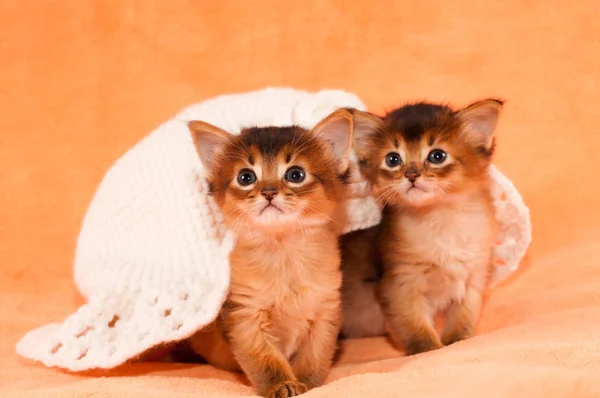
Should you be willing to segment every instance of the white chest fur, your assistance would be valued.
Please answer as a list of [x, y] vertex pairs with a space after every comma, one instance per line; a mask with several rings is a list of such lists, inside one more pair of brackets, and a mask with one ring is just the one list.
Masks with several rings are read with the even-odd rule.
[[484, 283], [485, 275], [489, 268], [494, 234], [493, 221], [484, 205], [471, 205], [463, 208], [439, 208], [420, 215], [404, 214], [399, 226], [403, 242], [403, 264], [414, 272], [420, 274], [425, 283], [422, 284], [423, 293], [429, 298], [434, 310], [442, 310], [453, 300], [462, 300], [468, 283]]

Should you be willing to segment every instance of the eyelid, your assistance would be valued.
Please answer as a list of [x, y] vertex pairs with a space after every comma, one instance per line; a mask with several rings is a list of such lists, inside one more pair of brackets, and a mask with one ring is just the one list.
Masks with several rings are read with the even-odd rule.
[[[305, 167], [296, 164], [290, 166], [286, 168], [281, 178], [284, 182], [286, 184], [293, 186], [300, 186], [305, 184], [311, 180], [311, 175], [307, 170]], [[304, 178], [302, 181], [298, 182], [294, 182], [290, 181], [285, 178], [287, 173], [291, 170], [296, 168], [299, 169], [304, 173]]]
[[292, 164], [280, 163], [278, 166], [277, 174], [279, 179], [284, 180], [285, 180], [285, 176], [288, 171], [293, 168], [300, 168], [305, 174], [307, 178], [309, 174], [307, 168], [300, 164], [296, 163], [297, 164]]
[[[380, 169], [392, 170], [396, 169], [404, 164], [405, 164], [405, 152], [402, 150], [394, 148], [386, 152], [380, 165]], [[398, 154], [401, 162], [396, 166], [390, 168], [387, 164], [387, 156], [393, 153]]]
[[[446, 166], [452, 162], [453, 162], [453, 158], [450, 153], [446, 150], [440, 147], [431, 147], [428, 149], [424, 150], [425, 153], [423, 163], [428, 165], [428, 167], [437, 168], [445, 167]], [[437, 163], [429, 162], [428, 158], [430, 153], [437, 150], [437, 151], [443, 151], [446, 155], [445, 161], [441, 163]]]
[[304, 167], [297, 165], [292, 165], [288, 167], [287, 166], [285, 173], [286, 173], [292, 169], [296, 169], [296, 168], [301, 170], [306, 173], [306, 171]]
[[[233, 179], [233, 185], [239, 189], [244, 190], [249, 190], [253, 189], [255, 185], [259, 182], [260, 178], [259, 173], [258, 175], [257, 170], [250, 167], [243, 167], [243, 168], [239, 170]], [[245, 172], [249, 172], [253, 173], [255, 177], [255, 181], [251, 184], [247, 185], [241, 185], [238, 180], [238, 177]]]

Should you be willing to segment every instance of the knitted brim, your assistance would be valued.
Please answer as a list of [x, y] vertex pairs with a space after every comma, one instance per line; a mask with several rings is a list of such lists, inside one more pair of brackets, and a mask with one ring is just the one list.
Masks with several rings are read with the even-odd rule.
[[[124, 155], [108, 172], [99, 187], [86, 214], [78, 240], [74, 271], [76, 284], [89, 301], [60, 324], [51, 324], [30, 332], [18, 343], [17, 350], [22, 356], [41, 362], [50, 367], [59, 367], [74, 371], [115, 367], [160, 344], [185, 339], [215, 319], [226, 296], [229, 284], [228, 255], [233, 242], [211, 197], [207, 195], [203, 169], [196, 154], [186, 123], [191, 120], [203, 120], [236, 134], [246, 126], [282, 126], [294, 124], [310, 129], [330, 112], [342, 107], [366, 108], [356, 96], [342, 91], [330, 90], [312, 93], [290, 89], [272, 88], [249, 93], [221, 96], [190, 107], [157, 129]], [[518, 192], [502, 174], [493, 167], [489, 170], [496, 184], [494, 194], [500, 233], [495, 252], [494, 284], [500, 282], [516, 269], [531, 240], [529, 213]], [[357, 181], [351, 189], [355, 196], [347, 205], [348, 222], [345, 233], [378, 225], [381, 215], [365, 181]]]

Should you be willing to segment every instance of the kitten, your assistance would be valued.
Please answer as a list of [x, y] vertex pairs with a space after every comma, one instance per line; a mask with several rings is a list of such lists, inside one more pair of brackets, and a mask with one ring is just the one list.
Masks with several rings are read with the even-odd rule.
[[341, 321], [340, 287], [341, 283], [340, 256], [337, 240], [341, 232], [344, 196], [344, 177], [347, 173], [353, 137], [353, 117], [360, 117], [360, 113], [342, 109], [331, 114], [310, 131], [297, 127], [246, 128], [238, 137], [203, 122], [195, 121], [188, 123], [199, 157], [207, 169], [209, 186], [228, 226], [236, 234], [236, 242], [230, 256], [231, 272], [230, 292], [216, 322], [194, 336], [189, 342], [194, 351], [215, 366], [230, 370], [243, 370], [260, 395], [270, 397], [289, 397], [298, 395], [322, 384], [331, 364]]
[[[474, 103], [458, 112], [443, 104], [419, 103], [405, 106], [389, 113], [382, 119], [372, 116], [369, 129], [357, 131], [355, 143], [363, 172], [373, 186], [376, 197], [383, 205], [383, 218], [376, 237], [366, 235], [367, 241], [376, 242], [381, 269], [380, 280], [361, 279], [368, 268], [378, 268], [377, 257], [365, 258], [366, 264], [355, 257], [345, 268], [344, 278], [356, 281], [353, 285], [366, 300], [361, 310], [345, 307], [345, 330], [352, 337], [377, 333], [383, 318], [392, 339], [401, 343], [408, 355], [440, 348], [471, 336], [478, 321], [491, 264], [495, 225], [488, 170], [494, 150], [494, 132], [503, 103], [492, 98]], [[434, 326], [435, 315], [445, 313], [445, 324], [440, 338]], [[381, 306], [382, 315], [374, 311], [371, 315], [364, 308], [374, 304], [375, 294]], [[353, 295], [349, 285], [343, 297]], [[368, 316], [368, 326], [360, 317]]]
[[341, 265], [343, 278], [342, 285], [342, 297], [343, 319], [341, 338], [356, 338], [380, 336], [386, 333], [385, 320], [377, 298], [376, 287], [381, 278], [382, 269], [381, 262], [376, 243], [380, 227], [376, 226], [368, 229], [355, 231], [344, 235], [340, 238], [340, 247], [342, 256]]

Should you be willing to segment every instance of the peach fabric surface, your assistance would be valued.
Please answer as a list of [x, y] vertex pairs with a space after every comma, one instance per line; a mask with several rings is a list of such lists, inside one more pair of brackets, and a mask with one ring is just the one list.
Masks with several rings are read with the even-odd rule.
[[296, 2], [232, 0], [227, 2], [155, 1], [57, 1], [7, 0], [0, 2], [0, 256], [0, 394], [13, 397], [124, 397], [245, 396], [254, 394], [243, 378], [203, 365], [142, 363], [105, 372], [70, 374], [19, 359], [13, 347], [26, 331], [64, 318], [82, 304], [71, 277], [76, 235], [89, 202], [106, 169], [139, 139], [187, 105], [222, 93], [254, 90], [271, 85], [306, 89], [341, 88], [358, 94], [373, 111], [383, 111], [408, 100], [428, 99], [461, 105], [484, 96], [498, 96], [508, 100], [498, 131], [497, 167], [513, 181], [531, 209], [534, 242], [518, 274], [491, 293], [475, 338], [435, 352], [405, 358], [382, 338], [344, 342], [340, 359], [324, 387], [308, 392], [307, 397], [596, 397], [600, 396], [600, 206], [598, 177], [600, 138], [596, 124], [600, 117], [600, 24], [596, 1], [442, 1], [312, 1]]

